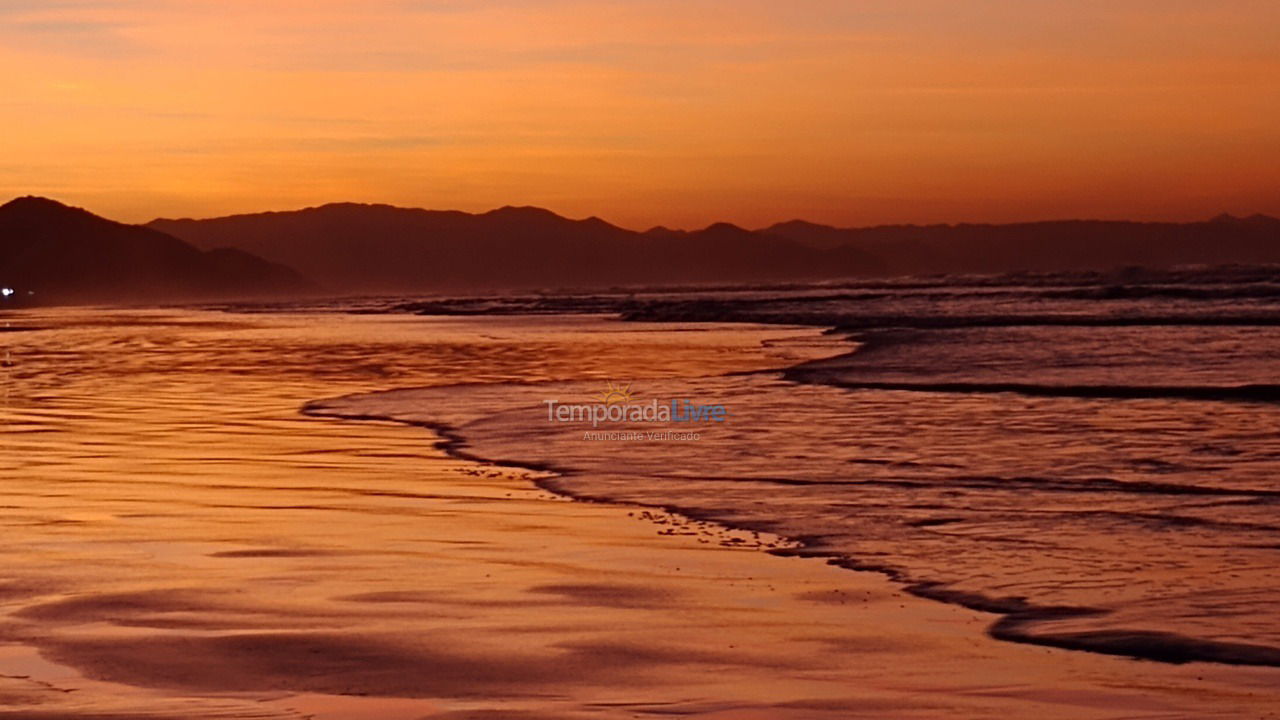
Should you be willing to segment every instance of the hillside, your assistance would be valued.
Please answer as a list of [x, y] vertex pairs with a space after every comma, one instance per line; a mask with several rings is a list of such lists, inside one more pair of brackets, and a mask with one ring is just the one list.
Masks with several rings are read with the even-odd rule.
[[0, 286], [14, 289], [13, 301], [33, 299], [40, 302], [89, 302], [154, 301], [269, 296], [306, 291], [313, 287], [294, 271], [237, 249], [201, 250], [155, 229], [113, 222], [83, 210], [43, 198], [21, 197], [0, 206]]
[[1280, 220], [1260, 215], [1244, 218], [1223, 215], [1208, 221], [1187, 223], [1156, 223], [1075, 220], [998, 225], [976, 224], [919, 226], [907, 225], [844, 229], [798, 221], [777, 224], [762, 231], [817, 248], [851, 247], [878, 258], [886, 274], [905, 275], [948, 272], [971, 273], [1105, 269], [1127, 266], [1164, 267], [1194, 264], [1214, 265], [1280, 263]]
[[1280, 220], [1263, 216], [1236, 218], [1226, 216], [1196, 223], [1147, 223], [1116, 221], [1065, 221], [994, 225], [977, 224], [838, 228], [796, 220], [753, 231], [721, 222], [693, 232], [657, 228], [641, 233], [617, 227], [599, 219], [572, 220], [535, 207], [507, 207], [481, 214], [341, 203], [295, 211], [241, 215], [203, 220], [155, 220], [149, 225], [203, 247], [235, 247], [295, 268], [332, 289], [368, 291], [477, 290], [616, 286], [634, 284], [732, 283], [821, 280], [860, 276], [1102, 269], [1130, 266], [1158, 268], [1189, 264], [1280, 263]]
[[333, 204], [296, 211], [233, 216], [206, 220], [155, 220], [149, 226], [182, 238], [200, 247], [232, 246], [290, 266], [329, 287], [346, 290], [389, 291], [593, 287], [633, 284], [813, 280], [867, 274], [875, 270], [874, 258], [850, 248], [822, 249], [721, 223], [696, 232], [663, 231], [633, 232], [595, 218], [572, 220], [538, 208], [507, 207], [481, 214], [399, 208], [383, 205]]

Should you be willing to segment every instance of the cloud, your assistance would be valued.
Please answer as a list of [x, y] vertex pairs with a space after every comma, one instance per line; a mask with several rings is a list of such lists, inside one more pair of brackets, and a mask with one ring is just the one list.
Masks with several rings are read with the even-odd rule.
[[0, 15], [19, 14], [68, 10], [100, 9], [118, 7], [122, 4], [116, 0], [0, 0]]
[[7, 48], [30, 52], [109, 59], [134, 54], [142, 48], [128, 36], [131, 24], [113, 17], [113, 10], [121, 7], [120, 3], [88, 0], [51, 0], [47, 2], [32, 2], [28, 0], [0, 0], [0, 44]]
[[[1265, 121], [1280, 112], [1280, 48], [1273, 40], [1280, 4], [1268, 0], [637, 0], [0, 0], [0, 65], [7, 78], [0, 104], [0, 156], [9, 169], [25, 168], [21, 184], [132, 188], [126, 194], [168, 188], [177, 196], [286, 197], [294, 185], [321, 182], [332, 197], [457, 198], [460, 204], [581, 194], [595, 198], [585, 214], [616, 211], [639, 222], [647, 204], [672, 204], [731, 218], [755, 207], [746, 190], [786, 197], [794, 207], [839, 210], [840, 199], [890, 195], [903, 203], [945, 189], [977, 215], [1044, 205], [1096, 185], [1113, 189], [1114, 205], [1142, 202], [1150, 178], [1195, 177], [1259, 197], [1276, 186], [1279, 133]], [[692, 184], [706, 190], [685, 200], [669, 191]], [[877, 219], [903, 219], [887, 199]]]

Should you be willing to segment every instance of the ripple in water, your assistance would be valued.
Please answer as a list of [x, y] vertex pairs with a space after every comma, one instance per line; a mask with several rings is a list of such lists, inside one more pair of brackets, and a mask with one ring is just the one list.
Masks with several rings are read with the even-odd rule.
[[730, 421], [707, 427], [697, 441], [643, 440], [648, 423], [610, 425], [608, 431], [640, 434], [641, 440], [586, 440], [583, 427], [547, 422], [545, 399], [586, 402], [599, 392], [598, 383], [475, 386], [400, 391], [315, 403], [313, 413], [388, 418], [449, 429], [455, 452], [558, 472], [546, 486], [576, 497], [640, 503], [803, 541], [801, 549], [777, 551], [824, 557], [845, 567], [886, 571], [919, 594], [1001, 614], [989, 632], [1002, 639], [1166, 661], [1280, 665], [1280, 617], [1273, 599], [1280, 590], [1280, 411], [1274, 350], [1280, 343], [1274, 292], [1243, 291], [1228, 277], [1118, 291], [1080, 281], [968, 288], [910, 287], [840, 292], [728, 295], [627, 304], [631, 317], [697, 319], [710, 316], [837, 325], [861, 345], [857, 351], [772, 374], [636, 381], [638, 400], [684, 398], [727, 405]]

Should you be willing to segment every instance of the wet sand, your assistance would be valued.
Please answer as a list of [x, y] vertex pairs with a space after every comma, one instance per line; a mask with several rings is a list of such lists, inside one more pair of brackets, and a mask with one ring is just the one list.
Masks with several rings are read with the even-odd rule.
[[[297, 412], [305, 401], [346, 392], [470, 379], [676, 375], [693, 366], [707, 372], [774, 368], [780, 358], [759, 351], [762, 338], [808, 339], [814, 332], [739, 327], [717, 337], [624, 326], [628, 341], [606, 335], [561, 357], [535, 351], [563, 340], [564, 328], [532, 330], [482, 318], [432, 327], [429, 320], [255, 318], [189, 313], [122, 317], [97, 326], [64, 314], [38, 321], [77, 329], [5, 334], [13, 359], [3, 407], [0, 612], [0, 718], [467, 718], [488, 719], [684, 717], [748, 720], [759, 718], [1184, 718], [1273, 716], [1276, 672], [1197, 664], [1173, 666], [997, 642], [983, 634], [991, 616], [910, 597], [881, 576], [760, 552], [781, 542], [632, 507], [573, 502], [536, 489], [529, 474], [448, 457], [421, 427], [304, 417]], [[581, 321], [589, 332], [606, 332], [603, 321]], [[488, 335], [492, 346], [477, 351], [474, 338]]]

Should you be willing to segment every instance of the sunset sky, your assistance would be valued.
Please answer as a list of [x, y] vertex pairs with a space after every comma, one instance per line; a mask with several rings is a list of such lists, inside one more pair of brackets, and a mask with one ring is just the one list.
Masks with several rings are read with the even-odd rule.
[[1194, 219], [1222, 212], [1280, 214], [1280, 6], [1276, 0], [450, 0], [138, 0], [0, 0], [0, 201], [23, 193], [46, 195], [125, 221], [290, 208], [346, 200], [476, 211], [507, 204], [537, 204], [574, 217], [597, 215], [630, 227], [694, 227], [722, 219], [753, 227], [796, 217], [837, 224], [1100, 217]]

